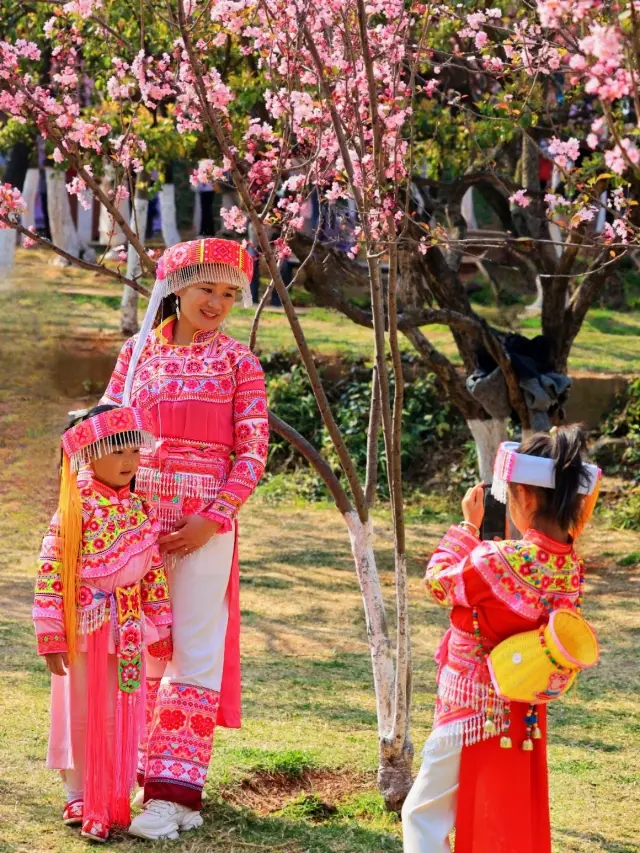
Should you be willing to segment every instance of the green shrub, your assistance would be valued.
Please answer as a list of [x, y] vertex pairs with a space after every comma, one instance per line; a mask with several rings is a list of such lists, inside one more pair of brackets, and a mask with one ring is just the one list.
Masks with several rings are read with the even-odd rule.
[[635, 480], [640, 481], [640, 379], [636, 379], [629, 383], [625, 391], [617, 398], [611, 411], [607, 417], [603, 427], [602, 434], [618, 438], [626, 438], [627, 446], [623, 455], [620, 469], [607, 473], [620, 473]]
[[[464, 421], [438, 388], [435, 378], [432, 374], [406, 381], [403, 410], [404, 418], [401, 445], [402, 463], [406, 481], [415, 488], [440, 475], [448, 487], [464, 480], [473, 461]], [[322, 420], [306, 373], [290, 353], [275, 353], [263, 360], [267, 377], [267, 392], [271, 409], [317, 447], [336, 473], [341, 471], [337, 455]], [[371, 380], [371, 368], [360, 359], [337, 363], [319, 364], [319, 368], [334, 416], [361, 476], [365, 475]], [[295, 497], [316, 500], [326, 497], [326, 491], [317, 476], [284, 439], [272, 433], [267, 479], [261, 493], [265, 498], [275, 500]], [[378, 491], [381, 497], [389, 497], [385, 475], [386, 456], [382, 431], [379, 440]], [[407, 368], [413, 368], [410, 360], [406, 358]]]

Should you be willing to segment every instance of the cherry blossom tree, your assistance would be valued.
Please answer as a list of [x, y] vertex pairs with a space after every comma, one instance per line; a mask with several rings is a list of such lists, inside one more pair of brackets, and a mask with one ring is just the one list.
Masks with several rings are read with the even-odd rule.
[[[129, 243], [129, 274], [100, 262], [92, 264], [55, 245], [51, 248], [76, 264], [103, 271], [142, 294], [141, 275], [154, 276], [155, 262], [144, 249], [141, 229], [120, 212], [121, 195], [135, 193], [134, 178], [149, 170], [148, 117], [185, 138], [195, 138], [207, 154], [194, 179], [211, 183], [231, 177], [241, 203], [225, 212], [225, 225], [243, 234], [249, 223], [287, 316], [340, 466], [335, 472], [308, 441], [272, 414], [271, 422], [319, 471], [346, 523], [361, 591], [373, 668], [379, 734], [379, 785], [388, 807], [398, 809], [411, 783], [412, 748], [409, 727], [411, 674], [401, 456], [403, 393], [400, 335], [405, 334], [464, 414], [479, 444], [484, 475], [506, 424], [492, 420], [467, 390], [457, 369], [430, 342], [423, 328], [444, 323], [450, 327], [466, 369], [473, 369], [478, 345], [487, 350], [504, 376], [510, 404], [528, 429], [529, 417], [503, 336], [473, 310], [458, 273], [461, 255], [470, 248], [461, 214], [462, 201], [471, 186], [491, 198], [511, 230], [495, 238], [536, 275], [543, 291], [542, 327], [556, 341], [556, 365], [562, 368], [588, 308], [604, 285], [607, 272], [637, 241], [636, 203], [638, 174], [637, 125], [626, 120], [620, 98], [631, 98], [637, 118], [637, 28], [635, 4], [611, 8], [593, 0], [544, 2], [505, 10], [470, 1], [454, 6], [391, 0], [331, 0], [323, 5], [302, 0], [146, 0], [124, 39], [119, 6], [90, 0], [66, 3], [46, 24], [43, 35], [53, 45], [46, 79], [35, 73], [43, 48], [23, 36], [0, 42], [0, 111], [42, 133], [54, 161], [76, 172], [67, 189], [83, 203], [90, 193], [99, 199]], [[319, 298], [372, 329], [373, 369], [366, 478], [360, 477], [334, 417], [300, 321], [279, 269], [294, 248]], [[393, 524], [396, 630], [392, 636], [377, 568], [370, 508], [375, 494], [379, 432], [383, 436]], [[327, 204], [350, 199], [358, 212], [351, 258], [339, 258], [316, 237], [302, 239], [303, 210], [314, 192]], [[470, 130], [482, 130], [487, 139], [481, 169], [460, 168], [454, 180], [442, 181], [444, 153], [458, 142], [463, 153], [479, 145]], [[362, 276], [355, 260], [364, 260], [371, 309], [358, 308], [321, 272], [330, 263], [344, 276]], [[0, 223], [23, 232], [24, 199], [15, 187], [5, 187], [0, 194]], [[582, 115], [558, 124], [558, 109], [549, 103], [556, 77], [562, 71], [564, 97], [588, 105], [588, 128]], [[539, 184], [538, 154], [543, 142], [565, 189], [544, 193]], [[100, 181], [106, 160], [121, 177], [110, 191]], [[110, 43], [109, 62], [94, 62], [99, 42]], [[258, 340], [262, 304], [256, 313], [251, 342]], [[606, 220], [599, 230], [591, 226], [605, 205]], [[505, 161], [514, 163], [509, 177], [497, 168]], [[86, 98], [88, 64], [91, 68], [91, 94]], [[585, 145], [591, 153], [577, 162]]]

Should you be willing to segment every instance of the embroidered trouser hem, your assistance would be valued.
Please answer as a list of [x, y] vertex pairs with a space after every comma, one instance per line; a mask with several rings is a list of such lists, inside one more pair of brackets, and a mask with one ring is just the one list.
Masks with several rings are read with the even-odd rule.
[[436, 737], [432, 734], [426, 742], [423, 752], [423, 760], [419, 772], [403, 806], [402, 817], [404, 853], [450, 853], [449, 836], [455, 827], [457, 798], [460, 768], [461, 746], [450, 745], [445, 738]]
[[149, 744], [144, 789], [145, 802], [150, 799], [168, 800], [195, 809], [201, 809], [202, 794], [212, 750], [219, 700], [219, 692], [194, 685], [163, 682], [159, 690]]

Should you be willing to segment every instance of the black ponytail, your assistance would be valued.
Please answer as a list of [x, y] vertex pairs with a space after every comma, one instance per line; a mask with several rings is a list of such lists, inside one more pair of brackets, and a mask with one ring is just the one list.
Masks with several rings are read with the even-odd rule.
[[538, 433], [523, 441], [518, 451], [521, 454], [541, 457], [555, 460], [555, 489], [536, 488], [539, 499], [538, 517], [556, 522], [563, 530], [568, 531], [576, 524], [580, 516], [582, 497], [579, 493], [579, 489], [588, 485], [589, 477], [584, 463], [587, 451], [587, 442], [586, 435], [579, 424], [557, 428], [553, 434]]

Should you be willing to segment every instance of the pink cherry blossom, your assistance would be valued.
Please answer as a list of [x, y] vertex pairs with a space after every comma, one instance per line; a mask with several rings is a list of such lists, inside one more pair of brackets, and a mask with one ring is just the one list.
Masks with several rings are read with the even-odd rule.
[[[7, 183], [0, 185], [0, 216], [5, 217], [12, 222], [17, 222], [20, 215], [27, 213], [27, 207], [20, 191], [16, 188]], [[4, 228], [8, 227], [5, 223], [0, 223]]]
[[240, 233], [245, 231], [247, 223], [247, 216], [235, 205], [228, 209], [223, 208], [220, 212], [222, 218], [226, 229], [238, 231]]
[[526, 195], [527, 191], [525, 189], [521, 189], [512, 194], [509, 198], [510, 203], [514, 204], [522, 208], [528, 207], [531, 203], [531, 198]]

